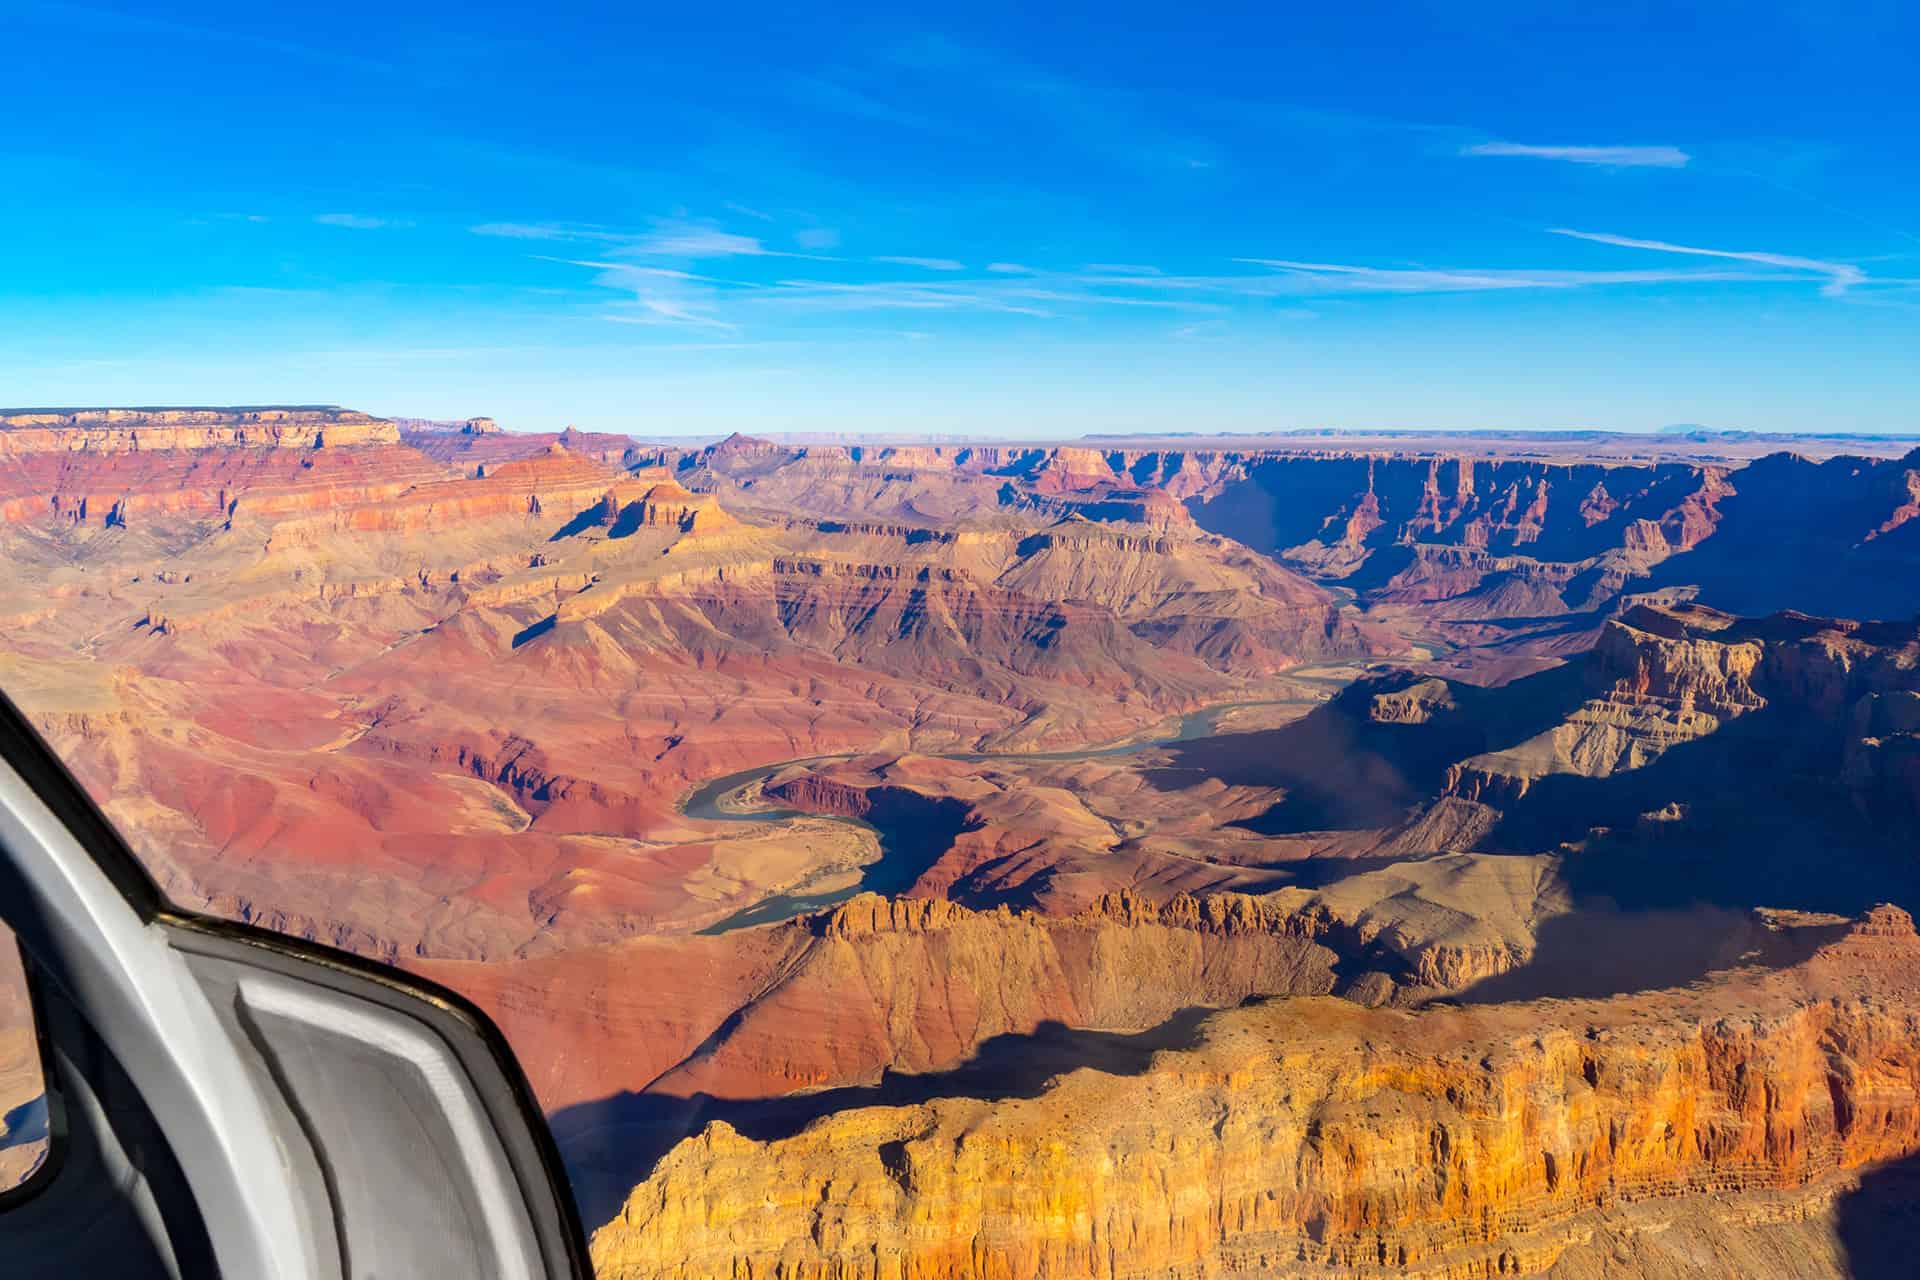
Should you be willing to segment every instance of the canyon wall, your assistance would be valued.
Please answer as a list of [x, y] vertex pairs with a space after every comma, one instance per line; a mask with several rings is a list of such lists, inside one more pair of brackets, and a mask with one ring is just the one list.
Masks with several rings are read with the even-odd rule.
[[1754, 1218], [1793, 1212], [1792, 1197], [1817, 1199], [1865, 1164], [1920, 1151], [1920, 1008], [1913, 982], [1920, 951], [1906, 913], [1884, 908], [1795, 970], [1733, 974], [1708, 987], [1604, 1001], [1395, 1013], [1318, 1000], [1271, 1002], [1213, 1015], [1190, 1047], [1163, 1050], [1135, 1075], [1090, 1068], [1055, 1076], [1036, 1098], [938, 1097], [913, 1106], [864, 1108], [824, 1117], [788, 1136], [756, 1141], [719, 1122], [677, 1146], [593, 1240], [598, 1274], [620, 1280], [714, 1277], [1156, 1276], [1218, 1274], [1472, 1277], [1543, 1272], [1602, 1215], [1691, 1198], [1746, 1199]]

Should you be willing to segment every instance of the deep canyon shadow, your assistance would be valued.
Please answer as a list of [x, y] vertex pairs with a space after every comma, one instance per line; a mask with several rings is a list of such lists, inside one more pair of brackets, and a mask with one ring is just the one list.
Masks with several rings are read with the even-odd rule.
[[1141, 771], [1148, 784], [1162, 791], [1182, 790], [1210, 777], [1230, 786], [1276, 787], [1287, 793], [1265, 812], [1233, 824], [1265, 836], [1395, 825], [1441, 790], [1450, 766], [1469, 756], [1521, 742], [1561, 722], [1589, 696], [1587, 664], [1580, 660], [1495, 689], [1452, 684], [1413, 721], [1372, 719], [1368, 706], [1375, 699], [1411, 704], [1433, 698], [1441, 682], [1402, 670], [1360, 680], [1296, 722], [1272, 730], [1199, 738], [1165, 747], [1165, 765]]
[[1597, 998], [1684, 986], [1715, 970], [1747, 965], [1784, 968], [1807, 960], [1818, 948], [1843, 936], [1850, 925], [1836, 924], [1777, 931], [1768, 928], [1751, 913], [1703, 904], [1692, 908], [1627, 911], [1602, 903], [1547, 920], [1536, 931], [1534, 952], [1526, 965], [1480, 981], [1448, 998], [1450, 1003], [1491, 1004], [1550, 998]]
[[1850, 1275], [1857, 1280], [1911, 1280], [1920, 1270], [1920, 1154], [1891, 1163], [1864, 1175], [1858, 1188], [1842, 1197], [1835, 1206], [1835, 1229], [1848, 1263]]
[[1124, 1033], [1077, 1029], [1055, 1021], [1043, 1022], [1030, 1034], [1003, 1034], [982, 1042], [972, 1057], [950, 1070], [922, 1073], [884, 1071], [877, 1082], [760, 1099], [727, 1099], [698, 1094], [688, 1097], [626, 1092], [564, 1108], [551, 1116], [551, 1126], [566, 1163], [582, 1217], [590, 1231], [611, 1219], [631, 1192], [675, 1144], [719, 1119], [746, 1136], [763, 1142], [791, 1136], [823, 1116], [860, 1107], [916, 1105], [940, 1098], [969, 1098], [989, 1102], [1038, 1096], [1053, 1076], [1085, 1067], [1116, 1075], [1140, 1075], [1157, 1052], [1194, 1047], [1201, 1023], [1214, 1010], [1193, 1006], [1147, 1031]]
[[1577, 901], [1603, 899], [1628, 910], [1673, 910], [1708, 904], [1730, 908], [1785, 907], [1856, 915], [1882, 900], [1920, 908], [1920, 859], [1913, 855], [1914, 832], [1841, 784], [1841, 745], [1833, 731], [1771, 706], [1731, 719], [1709, 736], [1674, 746], [1642, 768], [1597, 778], [1560, 773], [1537, 779], [1485, 839], [1489, 852], [1529, 853], [1579, 841], [1561, 870]]

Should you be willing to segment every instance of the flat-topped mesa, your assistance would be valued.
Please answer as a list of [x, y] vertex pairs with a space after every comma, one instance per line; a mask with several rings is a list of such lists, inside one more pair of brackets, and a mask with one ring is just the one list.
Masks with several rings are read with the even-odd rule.
[[750, 466], [764, 462], [790, 460], [804, 455], [805, 450], [799, 450], [762, 438], [750, 436], [737, 431], [701, 450], [698, 456], [709, 465], [717, 465], [724, 469], [733, 465]]
[[1164, 490], [1123, 487], [1109, 487], [1074, 493], [1071, 511], [1090, 520], [1138, 523], [1164, 529], [1194, 530], [1196, 524], [1186, 506]]
[[247, 448], [299, 449], [400, 443], [399, 429], [394, 422], [334, 406], [264, 406], [224, 408], [139, 408], [0, 410], [0, 457], [50, 453], [100, 453]]
[[142, 525], [152, 521], [212, 522], [228, 519], [243, 498], [251, 512], [295, 514], [386, 500], [415, 485], [443, 477], [444, 469], [397, 441], [394, 424], [345, 409], [22, 410], [6, 416], [12, 424], [54, 421], [55, 425], [0, 425], [0, 523], [88, 527]]
[[[556, 524], [603, 493], [611, 476], [607, 468], [589, 459], [575, 457], [555, 444], [546, 453], [485, 469], [481, 476], [416, 484], [391, 497], [361, 504], [343, 505], [305, 519], [276, 522], [272, 536], [277, 543], [298, 541], [340, 530], [363, 532], [402, 532], [452, 526], [479, 520], [509, 517]], [[234, 519], [275, 512], [272, 506], [244, 496], [235, 505]]]
[[1122, 479], [1114, 471], [1103, 454], [1093, 449], [1062, 447], [1050, 452], [1031, 473], [1030, 480], [1035, 491], [1044, 494], [1057, 494], [1120, 484]]

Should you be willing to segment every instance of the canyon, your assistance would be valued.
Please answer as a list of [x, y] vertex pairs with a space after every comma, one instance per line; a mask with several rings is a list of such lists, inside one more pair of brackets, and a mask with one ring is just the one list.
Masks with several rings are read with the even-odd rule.
[[1856, 1219], [1920, 1154], [1920, 947], [1905, 913], [1920, 897], [1920, 452], [1908, 441], [1807, 439], [1778, 454], [1743, 439], [1279, 437], [1040, 444], [786, 444], [737, 435], [706, 445], [285, 408], [0, 411], [0, 687], [54, 745], [176, 902], [408, 966], [474, 998], [505, 1030], [550, 1114], [605, 1276], [1680, 1275], [1699, 1252], [1746, 1260], [1752, 1274], [1871, 1275]]

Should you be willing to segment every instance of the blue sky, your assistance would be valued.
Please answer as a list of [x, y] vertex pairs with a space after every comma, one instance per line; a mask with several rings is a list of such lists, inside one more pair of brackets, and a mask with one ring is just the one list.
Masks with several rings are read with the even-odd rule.
[[1920, 24], [1912, 4], [1412, 4], [1261, 6], [955, 6], [946, 11], [815, 6], [483, 11], [465, 5], [121, 7], [0, 0], [0, 40], [10, 72], [0, 154], [0, 403], [337, 402], [386, 413], [676, 434], [791, 430], [1061, 437], [1096, 431], [1711, 425], [1768, 429], [1920, 430]]

